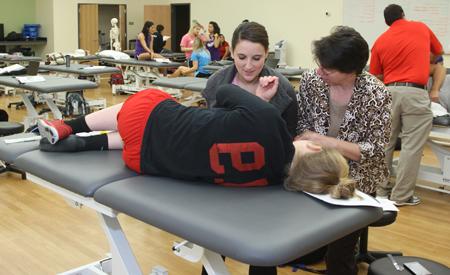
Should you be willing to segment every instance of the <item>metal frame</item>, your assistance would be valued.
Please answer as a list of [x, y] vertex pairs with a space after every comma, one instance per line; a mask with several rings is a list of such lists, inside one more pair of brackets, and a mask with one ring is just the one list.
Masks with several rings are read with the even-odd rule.
[[[117, 217], [119, 213], [113, 209], [97, 202], [91, 197], [85, 197], [49, 182], [32, 174], [27, 173], [27, 179], [64, 197], [69, 204], [76, 208], [80, 208], [84, 205], [96, 211], [98, 215], [103, 231], [107, 237], [110, 249], [110, 256], [95, 262], [58, 274], [59, 275], [142, 275], [142, 272], [135, 257], [128, 241], [124, 233]], [[201, 261], [206, 270], [209, 275], [230, 275], [220, 254], [201, 247], [187, 241], [183, 241], [174, 251], [175, 254], [189, 261]]]

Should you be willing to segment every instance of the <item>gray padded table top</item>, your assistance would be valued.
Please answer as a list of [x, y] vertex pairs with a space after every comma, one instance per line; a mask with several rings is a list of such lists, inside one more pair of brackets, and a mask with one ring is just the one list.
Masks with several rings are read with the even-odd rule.
[[37, 61], [41, 61], [41, 59], [40, 57], [32, 56], [23, 56], [11, 55], [8, 55], [4, 56], [0, 56], [0, 62], [8, 61], [9, 62], [13, 61], [22, 62]]
[[114, 64], [126, 65], [137, 66], [144, 66], [160, 68], [176, 68], [182, 65], [184, 65], [184, 63], [176, 62], [169, 62], [167, 63], [163, 62], [159, 62], [151, 60], [137, 60], [132, 58], [128, 59], [119, 59], [105, 58], [101, 58], [100, 60], [107, 63]]
[[188, 84], [194, 83], [205, 80], [205, 79], [193, 77], [180, 77], [172, 78], [162, 77], [157, 79], [152, 82], [152, 85], [157, 86], [167, 87], [170, 88], [183, 89]]
[[35, 91], [43, 93], [51, 93], [65, 91], [75, 91], [79, 90], [97, 88], [97, 84], [91, 81], [85, 80], [76, 79], [51, 76], [43, 76], [46, 81], [30, 83], [23, 84], [19, 83], [15, 77], [11, 76], [0, 76], [0, 84], [11, 87], [20, 88], [28, 90]]
[[206, 88], [207, 80], [208, 79], [202, 78], [198, 78], [198, 81], [193, 83], [189, 83], [184, 86], [184, 90], [185, 89], [193, 91], [201, 92], [202, 91]]
[[382, 208], [364, 207], [339, 207], [328, 205], [302, 193], [287, 192], [280, 186], [253, 188], [237, 188], [223, 187], [211, 184], [183, 181], [162, 177], [141, 176], [110, 183], [97, 190], [93, 196], [96, 201], [173, 234], [216, 252], [248, 264], [263, 266], [272, 266], [282, 264], [294, 259], [371, 223], [382, 217]]
[[76, 64], [72, 63], [68, 68], [65, 64], [59, 65], [40, 65], [39, 68], [42, 69], [50, 71], [69, 73], [80, 75], [91, 75], [102, 74], [119, 73], [122, 71], [118, 68], [114, 67], [107, 67], [105, 66], [101, 68], [96, 68], [92, 66], [83, 64]]
[[173, 52], [169, 53], [160, 53], [163, 57], [171, 59], [180, 59], [185, 58], [185, 53], [179, 52]]
[[20, 169], [36, 176], [49, 182], [86, 197], [91, 197], [98, 188], [108, 183], [122, 179], [138, 175], [124, 165], [121, 155], [122, 151], [118, 150], [104, 151], [91, 151], [72, 153], [52, 153], [36, 150], [20, 155], [14, 162], [16, 166]]
[[203, 68], [208, 71], [212, 73], [213, 73], [226, 67], [227, 66], [213, 65], [205, 65]]
[[99, 60], [100, 58], [100, 56], [96, 55], [88, 55], [84, 56], [71, 56], [70, 58], [71, 60], [80, 61], [86, 61]]
[[39, 149], [39, 141], [35, 141], [27, 142], [16, 143], [6, 144], [3, 140], [22, 138], [35, 136], [35, 134], [29, 133], [22, 133], [3, 137], [0, 138], [0, 159], [9, 163], [14, 163], [17, 157], [27, 152]]
[[305, 70], [306, 69], [296, 68], [276, 68], [275, 70], [285, 76], [294, 76], [301, 75]]

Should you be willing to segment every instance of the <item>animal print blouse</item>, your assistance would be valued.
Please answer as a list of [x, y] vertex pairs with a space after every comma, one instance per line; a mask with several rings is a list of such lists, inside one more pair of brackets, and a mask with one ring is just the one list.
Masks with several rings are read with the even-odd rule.
[[[340, 127], [337, 139], [359, 144], [361, 155], [360, 161], [349, 160], [350, 175], [357, 183], [357, 188], [368, 194], [375, 193], [378, 184], [388, 180], [389, 172], [385, 162], [385, 155], [384, 150], [389, 141], [391, 125], [391, 97], [383, 83], [368, 73], [364, 72], [356, 78], [353, 95], [346, 110], [343, 121]], [[313, 131], [326, 136], [329, 129], [330, 118], [329, 105], [329, 87], [317, 74], [315, 69], [304, 73], [300, 82], [300, 87], [298, 95], [299, 115], [297, 134], [301, 134], [307, 130]]]

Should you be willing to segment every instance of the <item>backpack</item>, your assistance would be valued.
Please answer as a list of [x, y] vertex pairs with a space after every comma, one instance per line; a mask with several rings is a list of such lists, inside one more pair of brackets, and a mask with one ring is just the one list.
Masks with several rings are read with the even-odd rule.
[[65, 110], [66, 115], [75, 115], [75, 116], [79, 115], [83, 115], [87, 114], [89, 110], [87, 106], [86, 101], [82, 93], [82, 91], [76, 91], [74, 92], [68, 92], [66, 93]]
[[119, 85], [124, 84], [124, 80], [123, 75], [122, 73], [113, 73], [115, 74], [111, 74], [110, 77], [109, 83], [111, 86], [114, 85]]
[[0, 121], [8, 121], [9, 116], [8, 115], [8, 114], [5, 110], [1, 109], [0, 110]]
[[22, 35], [21, 34], [14, 31], [13, 31], [9, 33], [8, 33], [4, 39], [6, 41], [17, 41], [22, 39]]

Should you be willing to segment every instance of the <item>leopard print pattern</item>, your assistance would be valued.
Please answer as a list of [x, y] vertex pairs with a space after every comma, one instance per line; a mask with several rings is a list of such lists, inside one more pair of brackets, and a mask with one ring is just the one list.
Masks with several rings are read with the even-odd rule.
[[[388, 181], [389, 173], [385, 160], [385, 154], [384, 150], [389, 141], [391, 125], [391, 96], [382, 82], [368, 72], [364, 72], [356, 78], [352, 97], [348, 105], [338, 134], [337, 139], [358, 144], [360, 148], [361, 156], [360, 161], [349, 160], [350, 175], [357, 183], [358, 189], [368, 194], [372, 194], [376, 192], [378, 184]], [[327, 134], [330, 122], [329, 87], [313, 69], [304, 73], [300, 82], [298, 97], [299, 104], [297, 134], [301, 134], [307, 130], [313, 131], [323, 135]]]

